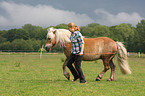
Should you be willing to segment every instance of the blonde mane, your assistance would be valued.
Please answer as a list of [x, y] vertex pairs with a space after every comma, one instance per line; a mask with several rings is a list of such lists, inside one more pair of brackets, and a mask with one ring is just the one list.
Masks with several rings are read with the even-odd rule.
[[53, 32], [56, 31], [55, 33], [56, 37], [56, 44], [58, 44], [59, 43], [63, 48], [65, 44], [71, 42], [70, 39], [71, 32], [69, 30], [63, 29], [57, 29], [49, 28], [48, 30], [47, 39], [49, 37], [53, 39], [54, 39], [54, 35]]

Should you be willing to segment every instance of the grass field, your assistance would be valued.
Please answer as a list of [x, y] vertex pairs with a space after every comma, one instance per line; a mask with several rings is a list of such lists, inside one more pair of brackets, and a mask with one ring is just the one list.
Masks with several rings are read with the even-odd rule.
[[142, 57], [138, 58], [137, 56], [129, 57], [128, 59], [130, 67], [131, 67], [132, 73], [131, 75], [123, 75], [120, 71], [117, 64], [116, 63], [117, 69], [116, 67], [115, 81], [107, 82], [106, 80], [109, 78], [110, 74], [110, 70], [106, 73], [101, 81], [95, 81], [96, 78], [98, 74], [102, 71], [103, 67], [102, 61], [101, 60], [89, 62], [83, 61], [82, 67], [84, 72], [86, 76], [87, 84], [80, 84], [79, 81], [73, 82], [71, 80], [67, 80], [63, 75], [62, 68], [62, 60], [66, 57], [62, 54], [43, 54], [41, 59], [40, 60], [39, 54], [15, 54], [17, 53], [13, 54], [0, 53], [0, 96], [78, 96], [131, 96], [145, 96], [145, 57]]

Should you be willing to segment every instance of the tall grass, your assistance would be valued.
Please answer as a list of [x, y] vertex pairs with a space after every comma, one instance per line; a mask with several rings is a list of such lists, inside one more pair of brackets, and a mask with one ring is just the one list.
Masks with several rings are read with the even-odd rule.
[[[131, 75], [122, 75], [117, 65], [115, 76], [116, 76], [115, 81], [108, 82], [106, 81], [109, 77], [110, 75], [110, 71], [109, 71], [104, 75], [102, 80], [98, 82], [96, 81], [95, 80], [97, 76], [103, 69], [103, 65], [101, 60], [89, 62], [83, 61], [82, 68], [85, 74], [87, 82], [87, 84], [80, 84], [79, 81], [73, 82], [67, 80], [63, 75], [62, 66], [62, 62], [65, 57], [63, 54], [43, 54], [41, 59], [40, 60], [39, 54], [0, 54], [0, 96], [78, 96], [76, 95], [83, 96], [144, 96], [145, 92], [145, 58], [129, 57], [128, 59], [130, 67], [131, 67], [132, 73]], [[71, 79], [73, 79], [72, 75], [71, 74]]]

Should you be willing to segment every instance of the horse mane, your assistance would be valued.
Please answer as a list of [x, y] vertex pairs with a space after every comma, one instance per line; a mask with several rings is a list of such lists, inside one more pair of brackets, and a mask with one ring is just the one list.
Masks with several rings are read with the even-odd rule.
[[[50, 28], [49, 27], [48, 32], [49, 35], [49, 32], [55, 32], [56, 38], [56, 44], [58, 44], [59, 42], [60, 46], [64, 47], [66, 43], [72, 42], [70, 41], [70, 37], [71, 33], [69, 30], [63, 29], [56, 29]], [[47, 34], [47, 36], [48, 39], [48, 35]]]
[[69, 30], [63, 29], [56, 29], [56, 34], [55, 32], [56, 36], [56, 44], [59, 43], [60, 43], [61, 46], [65, 46], [65, 44], [71, 42], [70, 39], [71, 32]]

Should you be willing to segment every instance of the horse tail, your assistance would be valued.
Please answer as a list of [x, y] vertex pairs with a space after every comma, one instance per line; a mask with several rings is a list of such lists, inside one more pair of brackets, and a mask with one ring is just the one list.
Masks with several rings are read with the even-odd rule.
[[123, 74], [131, 74], [131, 72], [130, 68], [128, 64], [127, 57], [127, 51], [123, 44], [124, 43], [119, 42], [115, 42], [117, 43], [117, 61], [120, 69]]

